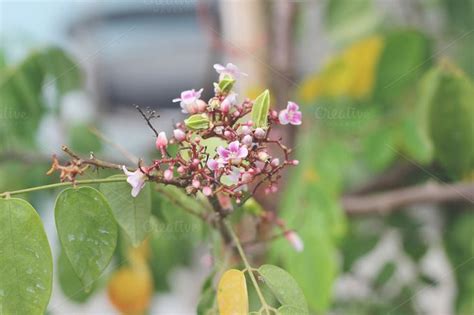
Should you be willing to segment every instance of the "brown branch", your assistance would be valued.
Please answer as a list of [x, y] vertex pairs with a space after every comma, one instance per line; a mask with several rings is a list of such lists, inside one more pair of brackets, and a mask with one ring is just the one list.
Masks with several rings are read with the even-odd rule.
[[116, 169], [122, 170], [122, 165], [117, 164], [100, 160], [95, 157], [92, 153], [90, 159], [83, 159], [80, 157], [75, 153], [68, 147], [64, 145], [63, 144], [62, 149], [62, 150], [71, 157], [78, 162], [78, 165], [88, 165], [95, 166], [99, 168], [103, 168]]
[[465, 183], [443, 184], [433, 183], [431, 182], [424, 185], [402, 188], [391, 191], [359, 196], [351, 195], [343, 197], [342, 201], [342, 205], [348, 214], [362, 214], [378, 212], [380, 213], [389, 212], [410, 205], [424, 203], [439, 203], [453, 201], [459, 201], [474, 204], [474, 183]]

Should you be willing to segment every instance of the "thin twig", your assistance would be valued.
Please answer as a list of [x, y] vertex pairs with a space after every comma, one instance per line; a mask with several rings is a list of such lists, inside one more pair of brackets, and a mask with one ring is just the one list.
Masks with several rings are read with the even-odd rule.
[[154, 132], [154, 133], [157, 138], [159, 134], [158, 132], [154, 127], [151, 122], [152, 119], [160, 117], [161, 116], [157, 115], [155, 111], [152, 111], [148, 113], [148, 115], [137, 105], [135, 105], [135, 107], [139, 112], [145, 120], [150, 129]]
[[422, 203], [439, 203], [453, 201], [464, 201], [474, 205], [474, 183], [439, 184], [431, 182], [423, 185], [402, 188], [390, 191], [359, 196], [360, 195], [353, 195], [345, 196], [342, 200], [342, 204], [347, 213], [352, 214], [362, 214], [378, 212], [389, 212], [410, 205]]

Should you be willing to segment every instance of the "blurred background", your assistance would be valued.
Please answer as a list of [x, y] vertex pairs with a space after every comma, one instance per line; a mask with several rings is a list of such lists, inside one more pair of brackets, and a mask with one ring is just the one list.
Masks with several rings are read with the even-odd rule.
[[[0, 192], [58, 181], [46, 175], [52, 154], [60, 154], [62, 143], [83, 154], [93, 154], [115, 162], [128, 163], [129, 153], [149, 160], [154, 154], [154, 137], [134, 106], [155, 110], [162, 116], [154, 122], [157, 129], [171, 132], [172, 124], [185, 118], [178, 105], [170, 101], [184, 90], [204, 88], [204, 100], [211, 96], [213, 82], [218, 80], [212, 64], [232, 62], [250, 76], [241, 79], [237, 86], [240, 99], [256, 97], [265, 87], [270, 87], [273, 107], [284, 108], [288, 100], [299, 102], [305, 117], [302, 127], [280, 134], [292, 144], [301, 165], [287, 174], [277, 198], [258, 196], [264, 208], [277, 212], [305, 240], [305, 251], [299, 255], [283, 240], [273, 241], [263, 247], [247, 248], [259, 259], [284, 266], [300, 283], [314, 314], [474, 314], [474, 87], [474, 0], [265, 0], [194, 1], [190, 0], [94, 1], [26, 1], [0, 0]], [[143, 292], [149, 314], [196, 314], [202, 283], [211, 271], [208, 240], [203, 227], [162, 200], [154, 201], [154, 215], [165, 227], [148, 239], [147, 254], [152, 256], [153, 292]], [[52, 213], [54, 193], [40, 192], [24, 196], [41, 212], [58, 265], [48, 314], [120, 314], [106, 293], [110, 278], [118, 269], [121, 254], [92, 292], [82, 292], [61, 254]], [[124, 279], [117, 286], [141, 288], [139, 281]], [[105, 176], [106, 172], [87, 176]]]

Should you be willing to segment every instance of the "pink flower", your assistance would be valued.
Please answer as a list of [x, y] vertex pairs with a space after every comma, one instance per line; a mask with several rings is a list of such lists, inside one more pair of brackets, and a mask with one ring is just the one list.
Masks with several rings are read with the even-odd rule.
[[126, 167], [122, 166], [123, 172], [124, 170], [125, 175], [127, 175], [127, 181], [132, 187], [131, 196], [136, 197], [144, 186], [147, 178], [146, 174], [142, 173], [140, 169], [138, 169], [134, 172], [132, 172], [128, 171]]
[[192, 114], [204, 111], [206, 103], [201, 100], [200, 99], [203, 88], [196, 92], [193, 88], [192, 90], [189, 90], [181, 92], [181, 96], [182, 97], [173, 99], [173, 102], [180, 102], [180, 105], [183, 113], [187, 113]]
[[298, 234], [296, 232], [292, 231], [287, 231], [284, 233], [285, 237], [294, 249], [298, 252], [302, 252], [304, 249], [304, 244], [302, 240]]
[[208, 168], [212, 170], [212, 171], [216, 171], [217, 169], [222, 167], [223, 166], [223, 162], [222, 159], [217, 159], [217, 160], [210, 158], [207, 162], [207, 164]]
[[164, 148], [168, 145], [168, 142], [167, 137], [165, 132], [160, 132], [156, 140], [156, 147], [158, 150], [162, 150]]
[[299, 112], [299, 107], [296, 103], [292, 102], [288, 102], [287, 108], [284, 110], [280, 111], [279, 116], [279, 120], [281, 124], [285, 125], [289, 124], [296, 125], [301, 125], [302, 121], [302, 114], [300, 110]]
[[239, 141], [234, 141], [229, 144], [229, 145], [227, 149], [221, 146], [217, 148], [217, 151], [221, 159], [225, 162], [229, 162], [235, 164], [236, 164], [240, 163], [241, 159], [245, 158], [248, 154], [248, 150], [245, 145], [241, 146]]
[[227, 63], [226, 67], [220, 64], [214, 64], [214, 68], [220, 75], [221, 79], [224, 75], [228, 75], [235, 79], [239, 77], [240, 75], [247, 76], [247, 74], [240, 71], [237, 66], [231, 63]]

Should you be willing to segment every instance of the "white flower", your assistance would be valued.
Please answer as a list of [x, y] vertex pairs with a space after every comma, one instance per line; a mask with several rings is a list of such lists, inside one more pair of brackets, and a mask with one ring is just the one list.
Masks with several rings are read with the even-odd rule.
[[122, 166], [123, 171], [127, 177], [127, 181], [132, 187], [131, 196], [136, 197], [145, 185], [147, 178], [146, 174], [142, 173], [140, 169], [139, 168], [134, 172], [129, 172], [125, 166]]

